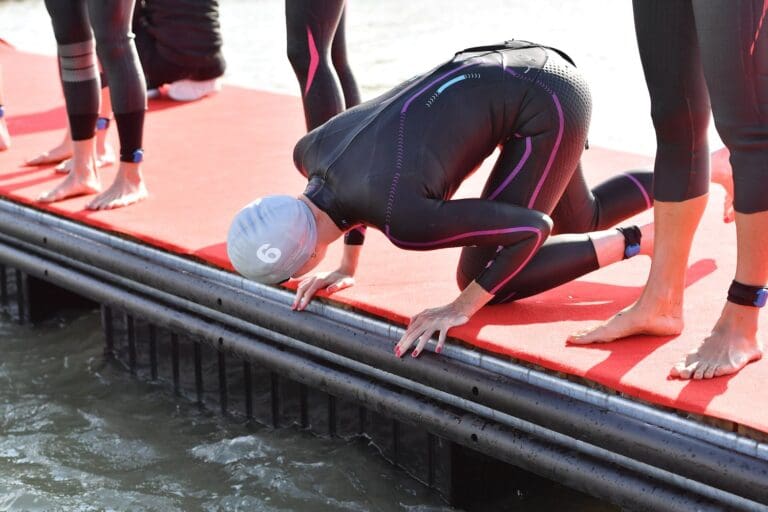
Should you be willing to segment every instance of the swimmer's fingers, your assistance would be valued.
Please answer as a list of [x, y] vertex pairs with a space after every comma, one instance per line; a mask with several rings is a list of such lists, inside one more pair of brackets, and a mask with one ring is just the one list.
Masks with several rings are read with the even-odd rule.
[[447, 336], [448, 329], [446, 328], [441, 330], [439, 336], [437, 344], [435, 348], [435, 353], [439, 354], [442, 352]]
[[440, 330], [440, 327], [436, 321], [432, 320], [433, 321], [429, 322], [418, 339], [418, 344], [414, 349], [412, 353], [412, 357], [418, 357], [434, 334], [436, 332]]
[[325, 286], [324, 281], [316, 276], [312, 276], [302, 280], [298, 286], [295, 298], [291, 309], [302, 311], [301, 310], [305, 309], [308, 304], [317, 291]]
[[417, 357], [421, 352], [435, 332], [439, 332], [438, 346], [441, 350], [447, 336], [448, 331], [451, 327], [462, 325], [468, 321], [468, 317], [460, 312], [452, 305], [449, 305], [438, 308], [427, 310], [414, 316], [405, 334], [398, 343], [395, 348], [395, 354], [399, 357], [405, 354], [414, 341], [418, 340], [418, 344], [413, 353], [413, 357]]
[[425, 322], [424, 315], [425, 314], [421, 313], [412, 318], [410, 323], [404, 334], [396, 345], [394, 351], [396, 356], [400, 357], [406, 353], [413, 343], [423, 332], [423, 326]]

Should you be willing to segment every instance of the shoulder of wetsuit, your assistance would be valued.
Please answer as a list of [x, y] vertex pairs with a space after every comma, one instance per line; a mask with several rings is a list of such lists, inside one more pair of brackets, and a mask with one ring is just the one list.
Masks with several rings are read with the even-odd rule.
[[456, 55], [463, 53], [484, 52], [489, 52], [510, 49], [545, 48], [555, 52], [567, 61], [574, 66], [576, 66], [575, 61], [565, 52], [560, 49], [523, 40], [511, 39], [500, 43], [489, 45], [473, 47], [467, 48], [456, 53]]

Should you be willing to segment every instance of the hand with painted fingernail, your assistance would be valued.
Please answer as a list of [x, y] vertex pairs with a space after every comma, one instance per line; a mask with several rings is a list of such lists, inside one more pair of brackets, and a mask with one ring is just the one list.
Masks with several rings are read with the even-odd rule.
[[292, 309], [300, 311], [306, 308], [311, 300], [318, 291], [324, 290], [330, 294], [350, 287], [354, 285], [355, 281], [353, 276], [340, 270], [318, 273], [317, 274], [305, 277], [300, 281], [292, 307]]
[[451, 304], [444, 306], [425, 310], [412, 318], [406, 331], [395, 347], [395, 356], [402, 357], [414, 343], [417, 343], [411, 354], [414, 358], [419, 356], [433, 335], [439, 333], [437, 345], [435, 350], [436, 354], [441, 352], [450, 328], [461, 325], [467, 322], [468, 318], [453, 302]]

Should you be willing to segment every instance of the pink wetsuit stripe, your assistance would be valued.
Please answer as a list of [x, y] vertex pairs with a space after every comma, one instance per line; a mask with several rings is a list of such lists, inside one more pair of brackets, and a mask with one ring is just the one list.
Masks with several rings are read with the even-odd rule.
[[319, 62], [319, 56], [311, 29], [307, 25], [307, 30], [308, 46], [310, 58], [307, 80], [304, 93], [307, 94], [312, 84]]
[[469, 232], [438, 240], [427, 242], [405, 242], [397, 239], [391, 236], [389, 231], [389, 227], [386, 225], [386, 236], [392, 241], [402, 246], [409, 247], [428, 247], [451, 242], [474, 236], [483, 236], [505, 234], [517, 232], [536, 232], [539, 239], [542, 235], [538, 229], [531, 227], [523, 227], [507, 228], [491, 230], [485, 230]]
[[556, 94], [552, 93], [552, 98], [558, 111], [559, 123], [559, 128], [557, 138], [544, 171], [536, 187], [528, 204], [528, 208], [533, 208], [538, 195], [550, 171], [561, 142], [564, 129], [564, 118], [562, 108]]
[[532, 146], [530, 137], [526, 137], [525, 142], [526, 146], [525, 151], [521, 159], [517, 165], [510, 174], [504, 181], [487, 199], [491, 200], [495, 199], [506, 187], [511, 181], [520, 171], [524, 165], [531, 154]]
[[761, 16], [756, 29], [750, 49], [750, 55], [754, 55], [754, 51], [757, 43], [758, 38], [762, 29], [768, 7], [768, 0], [764, 0]]
[[476, 64], [471, 63], [466, 63], [459, 67], [440, 76], [418, 91], [407, 100], [404, 104], [401, 110], [401, 114], [405, 113], [414, 99], [436, 84], [438, 82], [452, 75], [457, 73], [463, 69]]
[[635, 183], [641, 192], [646, 202], [647, 207], [650, 208], [652, 207], [652, 203], [650, 198], [644, 187], [642, 185], [635, 177], [629, 174], [625, 174], [626, 177], [630, 179], [634, 183]]

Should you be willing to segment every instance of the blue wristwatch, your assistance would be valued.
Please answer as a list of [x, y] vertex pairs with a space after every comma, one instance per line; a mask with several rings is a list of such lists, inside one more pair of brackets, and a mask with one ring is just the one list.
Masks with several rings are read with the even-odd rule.
[[640, 253], [641, 247], [639, 243], [633, 243], [635, 244], [630, 244], [625, 246], [624, 254], [624, 258], [626, 259], [635, 256]]

